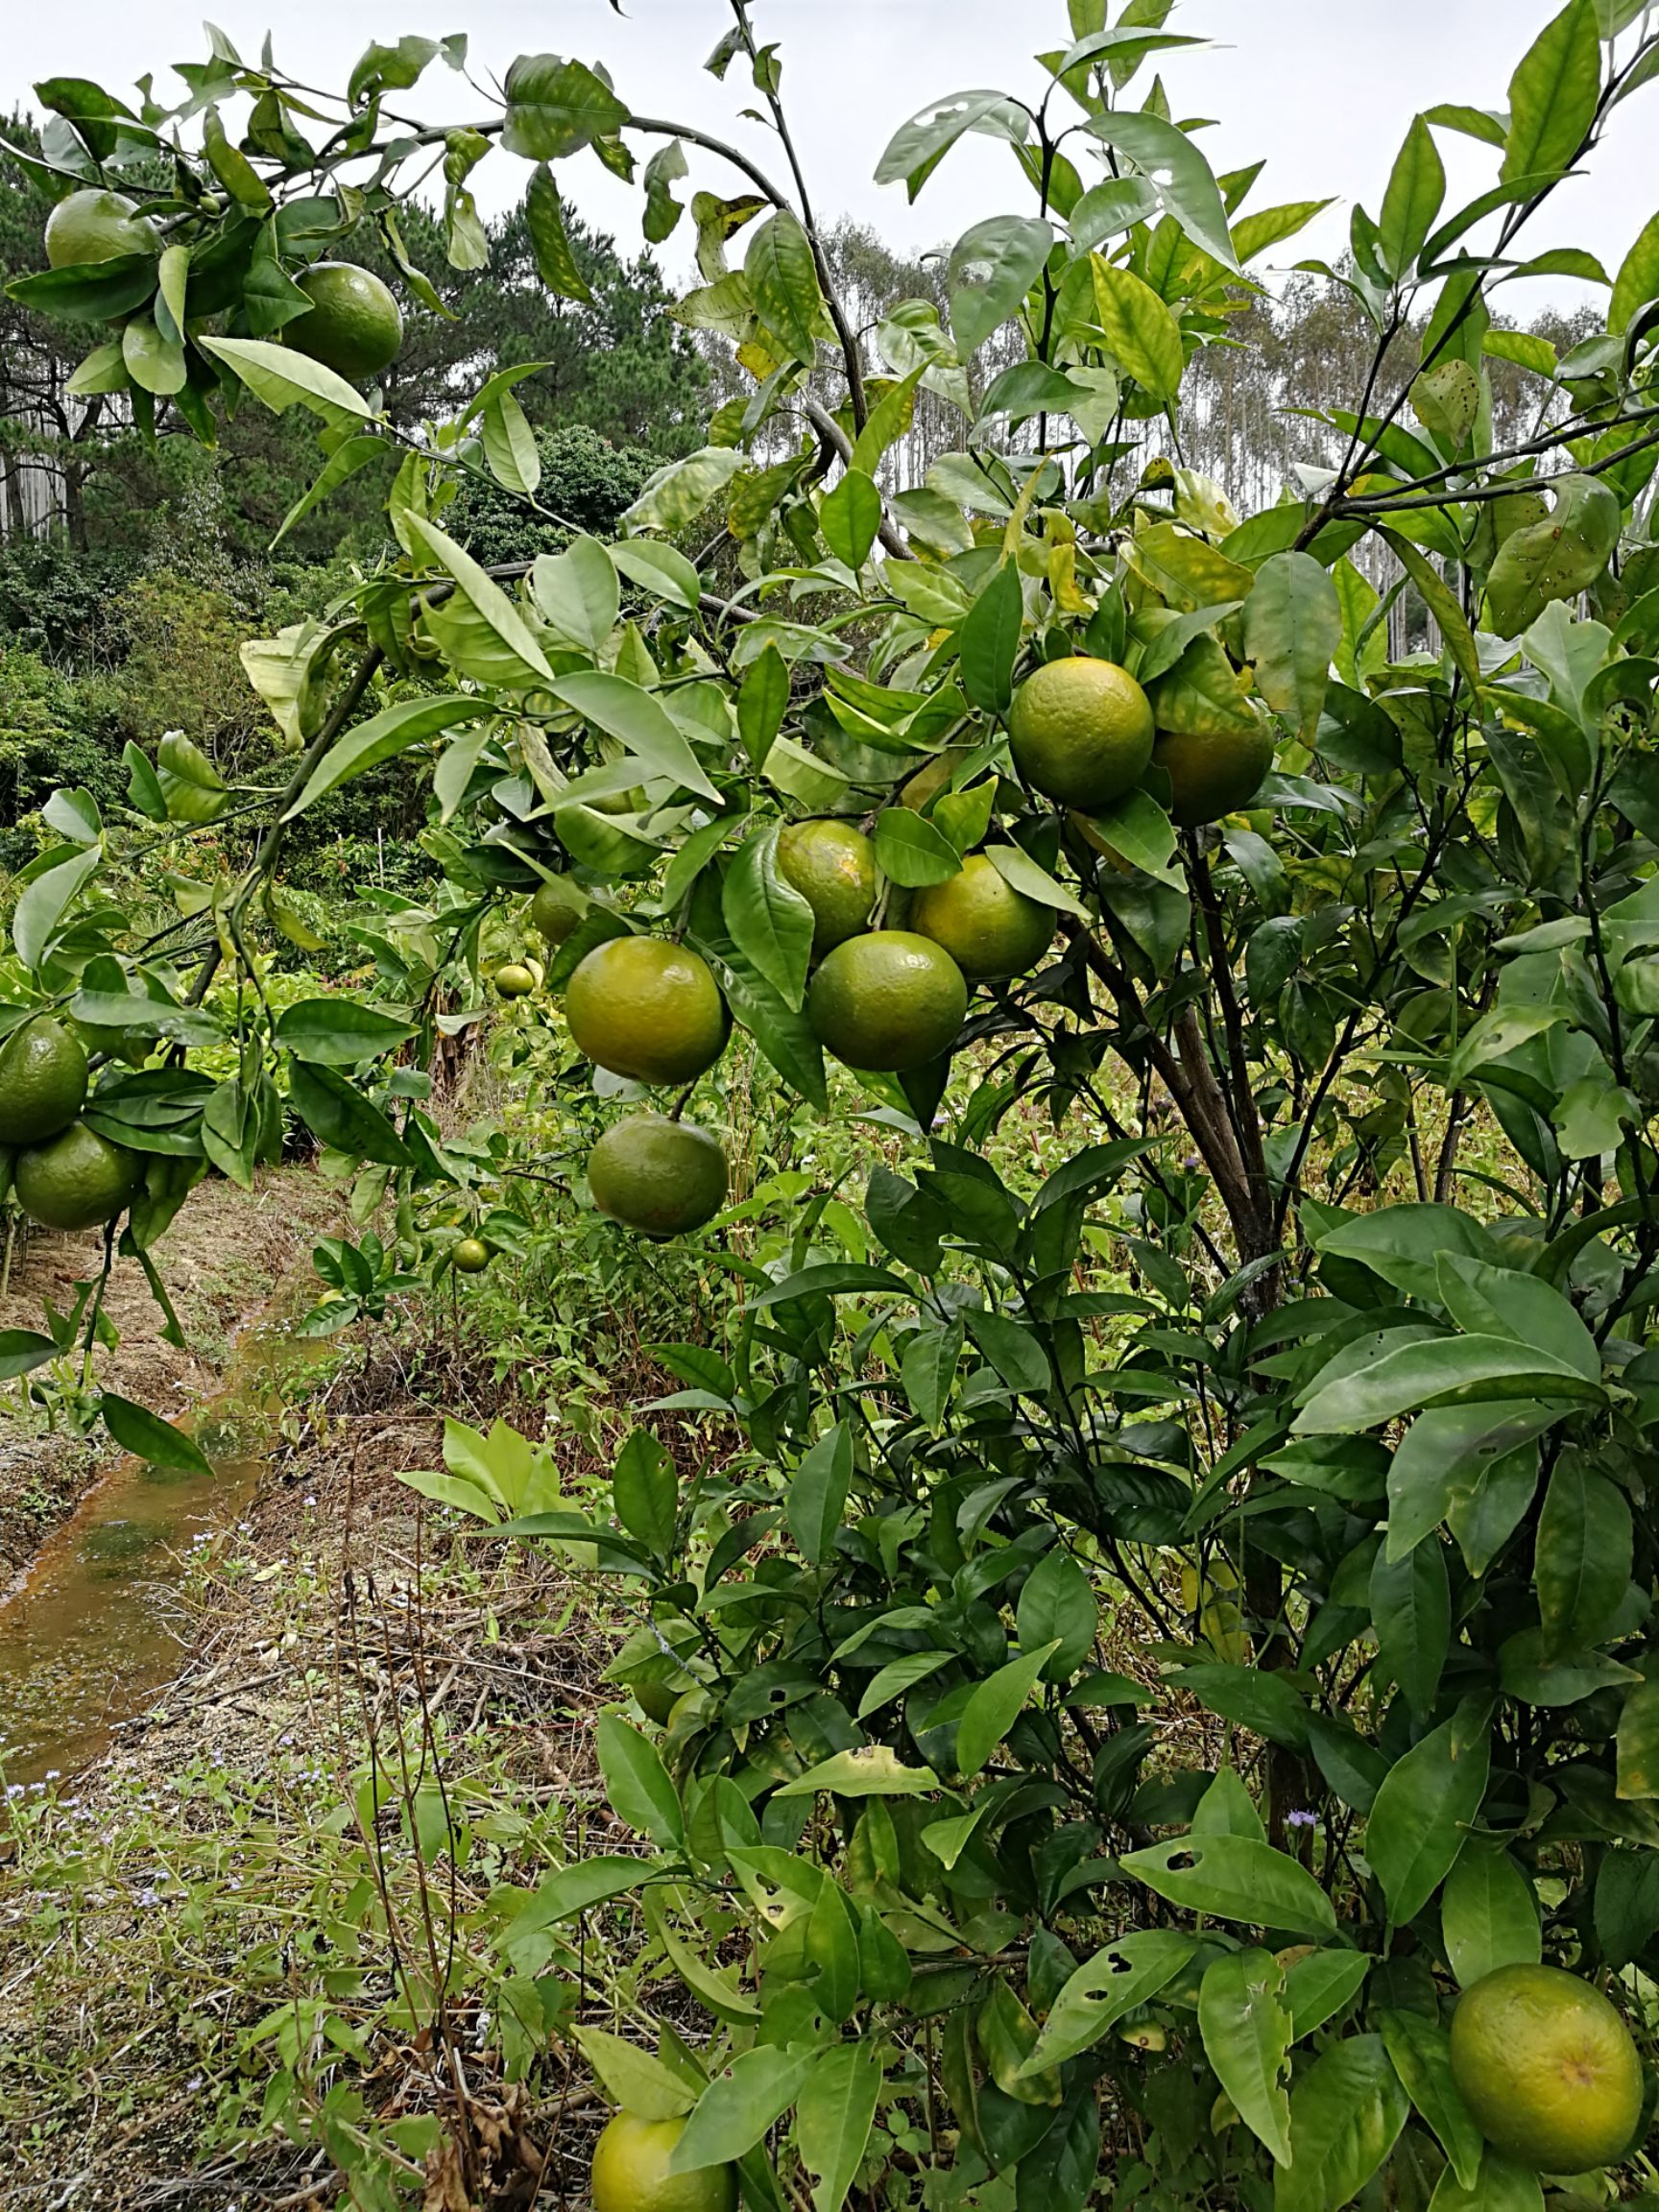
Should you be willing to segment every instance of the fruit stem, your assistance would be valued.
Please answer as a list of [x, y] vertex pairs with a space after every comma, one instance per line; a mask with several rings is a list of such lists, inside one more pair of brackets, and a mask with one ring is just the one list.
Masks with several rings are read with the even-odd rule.
[[680, 1121], [695, 1089], [695, 1082], [685, 1088], [670, 1111], [669, 1118], [676, 1123]]

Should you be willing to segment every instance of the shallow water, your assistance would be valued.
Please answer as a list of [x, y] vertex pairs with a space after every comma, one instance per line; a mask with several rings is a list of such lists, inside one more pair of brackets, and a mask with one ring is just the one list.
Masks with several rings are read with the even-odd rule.
[[292, 1339], [274, 1325], [252, 1330], [238, 1346], [225, 1390], [195, 1418], [194, 1430], [211, 1462], [209, 1476], [180, 1474], [128, 1458], [111, 1467], [47, 1540], [12, 1594], [0, 1599], [0, 1773], [9, 1787], [75, 1771], [108, 1748], [118, 1723], [140, 1713], [178, 1670], [187, 1622], [180, 1594], [185, 1560], [198, 1541], [232, 1526], [252, 1496], [266, 1461], [249, 1441], [264, 1428]]

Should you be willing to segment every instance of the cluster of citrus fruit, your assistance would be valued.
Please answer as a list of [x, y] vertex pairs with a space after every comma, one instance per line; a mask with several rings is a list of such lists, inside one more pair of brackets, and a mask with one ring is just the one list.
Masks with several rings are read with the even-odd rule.
[[[381, 375], [399, 352], [403, 335], [402, 316], [393, 293], [374, 273], [350, 262], [318, 261], [294, 279], [313, 304], [281, 327], [280, 341], [355, 384]], [[140, 253], [159, 254], [164, 241], [160, 229], [129, 196], [108, 189], [88, 187], [72, 192], [55, 205], [45, 227], [44, 243], [50, 268], [87, 266]]]
[[87, 1094], [89, 1072], [86, 1052], [75, 1031], [53, 1014], [39, 1014], [23, 1021], [0, 1045], [0, 1195], [11, 1190], [25, 1212], [43, 1226], [77, 1232], [113, 1221], [131, 1202], [142, 1178], [142, 1164], [135, 1154], [108, 1141], [80, 1118]]
[[[885, 892], [871, 837], [846, 819], [817, 819], [786, 824], [777, 841], [777, 870], [811, 910], [811, 969], [805, 1012], [815, 1037], [830, 1055], [855, 1070], [903, 1074], [948, 1054], [963, 1026], [973, 987], [1024, 975], [1041, 961], [1054, 935], [1054, 911], [1011, 882], [995, 845], [967, 857], [956, 875], [908, 895]], [[1217, 743], [1157, 732], [1147, 693], [1117, 663], [1078, 656], [1048, 662], [1021, 685], [1008, 720], [1013, 761], [1028, 785], [1084, 816], [1123, 796], [1156, 764], [1169, 777], [1176, 819], [1192, 824], [1233, 811], [1254, 795], [1273, 759], [1270, 734]], [[693, 1085], [723, 1054], [732, 1021], [713, 971], [693, 948], [658, 936], [618, 935], [586, 953], [567, 982], [565, 1013], [575, 1044], [595, 1065], [622, 1077], [662, 1088]], [[656, 1238], [704, 1225], [726, 1202], [728, 1166], [717, 1139], [676, 1115], [641, 1114], [615, 1124], [597, 1143], [589, 1162], [589, 1190], [603, 1213]], [[536, 893], [531, 920], [551, 948], [565, 942], [588, 909], [584, 894], [558, 877]], [[495, 989], [506, 998], [526, 996], [542, 982], [539, 963], [516, 959], [495, 971]]]
[[1183, 712], [1186, 729], [1158, 729], [1153, 698], [1122, 667], [1101, 660], [1074, 656], [1049, 661], [1024, 682], [1016, 695], [1008, 721], [1015, 766], [1032, 788], [1083, 817], [1110, 805], [1142, 782], [1150, 767], [1168, 779], [1170, 817], [1184, 829], [1214, 822], [1249, 805], [1274, 763], [1274, 743], [1270, 722], [1236, 707], [1227, 718]]

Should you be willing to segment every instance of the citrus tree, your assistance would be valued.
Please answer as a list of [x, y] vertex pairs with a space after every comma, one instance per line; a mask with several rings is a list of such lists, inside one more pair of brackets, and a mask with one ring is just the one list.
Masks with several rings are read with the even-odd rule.
[[[870, 1175], [862, 1220], [807, 1204], [783, 1272], [744, 1265], [721, 1345], [667, 1347], [676, 1411], [740, 1423], [757, 1469], [738, 1485], [685, 1481], [648, 1427], [620, 1455], [609, 1517], [562, 1503], [544, 1456], [461, 1430], [428, 1492], [633, 1588], [647, 1624], [617, 1666], [654, 1727], [605, 1718], [598, 1747], [614, 1812], [644, 1840], [501, 1902], [499, 1942], [525, 1988], [572, 1966], [580, 1921], [637, 1898], [655, 1972], [685, 1984], [707, 2033], [576, 2032], [627, 2119], [595, 2169], [602, 2212], [668, 2200], [838, 2205], [860, 2181], [895, 2200], [1081, 2207], [1103, 2166], [1120, 2204], [1537, 2206], [1539, 2177], [1633, 2157], [1651, 2099], [1623, 2023], [1659, 1959], [1659, 1680], [1650, 1650], [1659, 995], [1659, 554], [1652, 538], [1659, 216], [1612, 273], [1551, 231], [1558, 191], [1659, 69], [1659, 41], [1639, 0], [1573, 0], [1518, 60], [1503, 109], [1442, 105], [1412, 120], [1378, 210], [1355, 206], [1339, 285], [1377, 334], [1368, 378], [1320, 411], [1325, 454], [1254, 515], [1183, 462], [1185, 377], [1322, 203], [1257, 205], [1258, 166], [1217, 177], [1153, 70], [1191, 43], [1162, 0], [1075, 0], [1028, 87], [939, 100], [897, 132], [879, 172], [916, 196], [967, 133], [1004, 145], [1024, 208], [974, 226], [949, 255], [950, 313], [908, 301], [861, 332], [838, 301], [783, 107], [783, 60], [737, 0], [709, 67], [739, 82], [765, 154], [635, 111], [598, 64], [524, 55], [469, 127], [426, 127], [406, 98], [462, 41], [374, 43], [333, 97], [214, 42], [174, 110], [67, 78], [40, 86], [54, 268], [13, 291], [91, 329], [80, 390], [123, 394], [139, 425], [210, 437], [228, 407], [303, 408], [321, 426], [315, 502], [397, 444], [387, 557], [324, 619], [245, 648], [284, 757], [235, 790], [182, 738], [132, 758], [129, 823], [60, 792], [14, 914], [0, 1111], [22, 1202], [50, 1223], [104, 1221], [145, 1264], [199, 1175], [249, 1179], [291, 1115], [364, 1173], [357, 1211], [396, 1224], [329, 1259], [352, 1300], [416, 1263], [474, 1269], [516, 1231], [423, 1106], [425, 1060], [489, 996], [565, 992], [568, 1039], [615, 1110], [588, 1178], [601, 1208], [649, 1236], [718, 1228], [729, 1163], [693, 1103], [737, 1026], [801, 1099], [828, 1109], [827, 1051], [926, 1164]], [[625, 538], [486, 570], [444, 523], [462, 480], [481, 472], [536, 508], [539, 460], [505, 371], [454, 420], [396, 433], [366, 388], [397, 345], [398, 304], [334, 258], [341, 238], [441, 180], [453, 262], [478, 256], [475, 171], [523, 163], [525, 217], [546, 284], [576, 292], [557, 174], [577, 158], [641, 180], [647, 238], [691, 232], [699, 276], [679, 317], [733, 344], [746, 386], [633, 506]], [[320, 798], [400, 755], [430, 763], [435, 899], [373, 901], [377, 990], [269, 1006], [287, 830]], [[241, 824], [247, 857], [145, 942], [106, 894], [110, 861]], [[1597, 286], [1605, 325], [1565, 353], [1503, 323], [1506, 285], [1539, 274]], [[1042, 1113], [1079, 1142], [1034, 1190], [987, 1157], [1009, 1116]], [[960, 445], [906, 485], [890, 458], [925, 391], [958, 411]], [[1494, 447], [1489, 362], [1532, 379], [1536, 433]], [[1481, 148], [1492, 180], [1449, 209], [1444, 134]], [[1012, 325], [1025, 356], [984, 386], [975, 358]], [[1128, 1287], [1096, 1287], [1104, 1225]], [[1391, 659], [1397, 604], [1428, 643]], [[55, 1344], [8, 1339], [12, 1374]], [[405, 265], [412, 312], [444, 305]]]

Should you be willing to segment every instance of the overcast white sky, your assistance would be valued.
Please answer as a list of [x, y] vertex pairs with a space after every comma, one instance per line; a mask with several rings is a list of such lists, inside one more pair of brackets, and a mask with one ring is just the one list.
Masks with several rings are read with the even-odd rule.
[[[1216, 38], [1216, 48], [1165, 59], [1175, 112], [1219, 119], [1204, 142], [1216, 171], [1269, 157], [1252, 204], [1339, 193], [1342, 205], [1294, 248], [1335, 256], [1344, 242], [1349, 196], [1377, 210], [1389, 167], [1411, 114], [1444, 100], [1502, 107], [1514, 62], [1561, 0], [1187, 0], [1170, 27]], [[878, 189], [870, 179], [890, 131], [931, 98], [978, 86], [1036, 86], [1031, 52], [1066, 40], [1065, 0], [756, 0], [757, 29], [784, 47], [784, 91], [822, 217], [851, 213], [902, 246], [928, 247], [1022, 201], [1007, 148], [974, 140], [950, 157], [911, 210], [900, 186]], [[723, 88], [700, 64], [730, 19], [722, 0], [630, 0], [624, 20], [603, 0], [216, 0], [215, 19], [251, 55], [272, 26], [279, 63], [296, 76], [337, 86], [369, 38], [467, 31], [476, 69], [499, 73], [517, 52], [549, 50], [605, 60], [633, 109], [730, 132], [743, 94], [735, 73]], [[199, 0], [81, 0], [60, 11], [32, 0], [6, 0], [7, 33], [0, 44], [0, 108], [29, 103], [32, 83], [50, 74], [86, 74], [124, 93], [139, 74], [154, 70], [161, 94], [177, 88], [165, 65], [204, 54]], [[1595, 175], [1563, 187], [1532, 245], [1587, 244], [1613, 270], [1659, 201], [1659, 84], [1622, 108]], [[638, 201], [586, 156], [561, 167], [561, 181], [589, 217], [613, 230], [626, 250], [638, 240]], [[476, 96], [440, 65], [406, 101], [445, 121], [476, 110]], [[1454, 183], [1471, 194], [1495, 177], [1495, 153], [1441, 134]], [[524, 166], [496, 152], [476, 175], [481, 200], [499, 206], [521, 190]], [[1516, 314], [1583, 299], [1583, 288], [1558, 281], [1509, 295]], [[731, 178], [695, 156], [694, 181], [719, 186]], [[765, 164], [771, 154], [762, 132], [736, 124]]]

